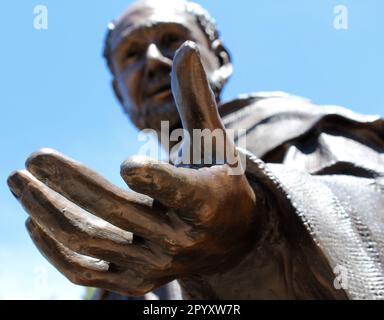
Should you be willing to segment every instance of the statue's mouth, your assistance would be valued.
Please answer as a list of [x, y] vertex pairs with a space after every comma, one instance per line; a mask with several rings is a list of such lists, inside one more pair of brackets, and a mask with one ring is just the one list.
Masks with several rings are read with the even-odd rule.
[[145, 117], [149, 117], [163, 115], [169, 114], [171, 112], [173, 113], [176, 109], [173, 100], [172, 91], [170, 81], [163, 81], [157, 83], [153, 85], [144, 85], [144, 88], [142, 96], [142, 102], [140, 110], [134, 112], [136, 116]]
[[160, 91], [150, 97], [156, 100], [163, 100], [167, 98], [172, 95], [171, 88], [169, 87], [164, 89]]
[[147, 90], [146, 96], [147, 100], [148, 98], [155, 101], [160, 101], [168, 98], [172, 95], [170, 83], [168, 82], [166, 82], [152, 87]]

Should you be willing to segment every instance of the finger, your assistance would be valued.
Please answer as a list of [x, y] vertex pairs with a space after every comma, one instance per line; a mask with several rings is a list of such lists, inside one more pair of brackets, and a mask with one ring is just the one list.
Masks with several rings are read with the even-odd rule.
[[[224, 126], [219, 115], [215, 97], [210, 87], [208, 79], [202, 64], [199, 52], [196, 44], [190, 41], [186, 41], [175, 54], [172, 71], [172, 90], [183, 126], [189, 135], [189, 146], [184, 145], [182, 163], [199, 165], [202, 161], [204, 165], [209, 165], [228, 162], [228, 156], [232, 161], [233, 156], [236, 152], [233, 141], [227, 134]], [[193, 129], [201, 129], [198, 131]]]
[[84, 209], [118, 227], [132, 232], [143, 237], [153, 234], [161, 234], [169, 230], [164, 217], [160, 214], [156, 214], [155, 210], [150, 208], [152, 200], [145, 196], [127, 192], [113, 185], [96, 173], [79, 163], [51, 149], [44, 149], [32, 154], [27, 161], [26, 167], [32, 174], [51, 188]]
[[19, 200], [31, 217], [50, 234], [67, 247], [76, 252], [105, 260], [122, 264], [132, 262], [144, 264], [149, 263], [152, 255], [150, 251], [143, 247], [132, 244], [132, 234], [122, 230], [92, 215], [75, 205], [59, 194], [49, 188], [36, 179], [27, 171], [22, 171], [14, 174], [14, 180], [18, 180], [21, 192]]
[[164, 205], [176, 209], [189, 212], [196, 211], [197, 207], [206, 200], [207, 193], [205, 181], [200, 173], [196, 170], [185, 168], [178, 168], [165, 162], [161, 162], [151, 158], [143, 156], [134, 156], [125, 161], [121, 167], [121, 175], [127, 184], [134, 190], [154, 198]]
[[140, 275], [140, 273], [132, 269], [125, 272], [124, 276], [118, 273], [112, 272], [108, 263], [78, 254], [65, 247], [53, 238], [35, 223], [30, 219], [28, 219], [26, 225], [29, 233], [36, 246], [39, 250], [54, 266], [57, 269], [72, 282], [78, 285], [104, 288], [109, 290], [131, 295], [142, 295], [149, 291], [153, 288], [153, 284], [145, 283]]
[[178, 49], [173, 60], [172, 75], [172, 90], [181, 119], [184, 128], [192, 135], [192, 129], [208, 129], [213, 130], [219, 128], [224, 130], [217, 108], [215, 97], [210, 87], [205, 71], [201, 62], [200, 54], [196, 44], [191, 41], [187, 41]]

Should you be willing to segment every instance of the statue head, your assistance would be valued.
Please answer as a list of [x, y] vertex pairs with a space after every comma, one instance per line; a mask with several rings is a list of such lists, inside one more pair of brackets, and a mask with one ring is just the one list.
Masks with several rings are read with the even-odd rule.
[[180, 126], [180, 121], [171, 91], [171, 80], [170, 76], [173, 56], [181, 44], [188, 40], [194, 41], [199, 48], [202, 61], [212, 89], [219, 101], [221, 91], [232, 72], [232, 66], [229, 54], [221, 42], [215, 22], [206, 11], [200, 5], [182, 0], [157, 1], [153, 0], [140, 0], [131, 5], [119, 18], [109, 24], [109, 30], [106, 38], [104, 54], [113, 76], [112, 84], [114, 91], [124, 110], [139, 129], [149, 128], [160, 131], [160, 121], [169, 120], [171, 130]]

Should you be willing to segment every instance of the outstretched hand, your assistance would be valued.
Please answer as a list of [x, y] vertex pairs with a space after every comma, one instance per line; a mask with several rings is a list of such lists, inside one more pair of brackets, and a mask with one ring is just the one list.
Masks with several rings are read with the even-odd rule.
[[[172, 90], [184, 128], [193, 137], [193, 129], [223, 130], [225, 145], [215, 147], [223, 160], [219, 165], [216, 156], [212, 156], [213, 165], [196, 168], [187, 167], [182, 161], [179, 167], [142, 156], [133, 156], [121, 165], [121, 176], [134, 192], [129, 192], [116, 187], [83, 165], [62, 155], [55, 151], [46, 149], [32, 154], [27, 161], [25, 170], [13, 172], [8, 179], [9, 187], [28, 213], [27, 228], [35, 244], [46, 258], [71, 281], [81, 285], [99, 287], [127, 295], [142, 295], [174, 279], [196, 273], [213, 272], [234, 261], [244, 254], [248, 247], [258, 215], [256, 211], [256, 197], [244, 174], [231, 174], [232, 165], [228, 164], [227, 155], [236, 151], [233, 143], [227, 135], [218, 113], [216, 102], [207, 80], [196, 46], [188, 41], [177, 51], [172, 68]], [[202, 148], [198, 151], [202, 158], [207, 156], [207, 151]], [[185, 144], [181, 152], [187, 151]], [[193, 148], [194, 142], [186, 147]]]

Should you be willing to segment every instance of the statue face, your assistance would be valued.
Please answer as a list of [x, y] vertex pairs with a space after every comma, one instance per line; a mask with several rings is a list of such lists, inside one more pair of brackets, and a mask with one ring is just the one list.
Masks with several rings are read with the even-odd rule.
[[169, 120], [171, 129], [179, 127], [180, 121], [171, 91], [171, 80], [170, 75], [174, 53], [184, 41], [189, 40], [196, 42], [199, 47], [204, 67], [209, 77], [220, 67], [219, 60], [212, 50], [208, 40], [196, 21], [194, 16], [178, 8], [159, 1], [153, 2], [147, 2], [135, 3], [118, 21], [110, 39], [112, 68], [114, 73], [114, 89], [124, 109], [129, 115], [131, 119], [139, 129], [150, 128], [159, 130], [161, 120]]

